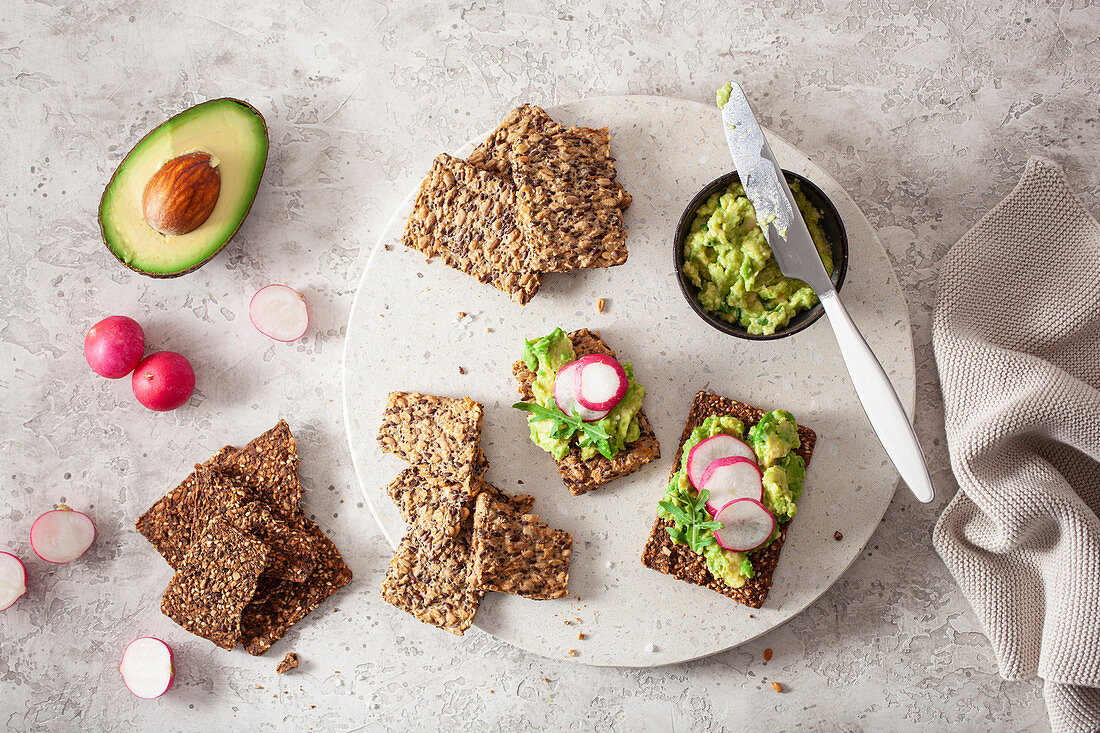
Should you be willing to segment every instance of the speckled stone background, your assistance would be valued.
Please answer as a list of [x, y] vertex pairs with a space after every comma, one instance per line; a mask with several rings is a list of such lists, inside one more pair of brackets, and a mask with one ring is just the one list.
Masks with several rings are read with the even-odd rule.
[[[1088, 2], [757, 2], [721, 10], [702, 2], [313, 3], [108, 3], [96, 1], [69, 5], [5, 3], [0, 10], [0, 195], [4, 245], [0, 273], [0, 500], [0, 546], [27, 559], [32, 590], [0, 618], [0, 724], [9, 730], [263, 730], [516, 729], [528, 723], [566, 730], [869, 729], [1043, 730], [1047, 725], [1038, 682], [1002, 682], [978, 623], [930, 546], [931, 524], [952, 492], [929, 329], [939, 261], [948, 247], [1013, 185], [1030, 153], [1041, 152], [1061, 162], [1090, 210], [1100, 211], [1100, 7]], [[731, 74], [753, 90], [761, 120], [808, 153], [843, 184], [879, 230], [908, 296], [918, 358], [918, 431], [928, 449], [942, 497], [927, 508], [900, 491], [864, 555], [824, 597], [792, 622], [737, 650], [686, 665], [640, 671], [588, 668], [532, 656], [477, 632], [460, 640], [411, 622], [376, 598], [388, 551], [361, 502], [347, 454], [339, 401], [339, 350], [362, 252], [438, 150], [453, 149], [518, 102], [554, 103], [588, 95], [646, 93], [705, 100]], [[274, 658], [224, 652], [177, 629], [156, 607], [169, 570], [132, 529], [132, 520], [150, 501], [220, 444], [245, 440], [285, 415], [300, 438], [308, 510], [337, 539], [357, 578], [275, 649], [299, 651], [303, 664], [296, 672], [276, 679]], [[100, 245], [94, 216], [100, 190], [125, 152], [153, 125], [190, 103], [225, 94], [245, 98], [266, 114], [273, 149], [257, 203], [235, 242], [208, 266], [180, 280], [157, 282], [123, 271]], [[197, 366], [199, 386], [190, 406], [171, 414], [150, 414], [135, 404], [127, 384], [92, 376], [79, 353], [84, 331], [100, 317], [120, 311], [144, 323], [150, 347], [180, 350]], [[60, 500], [91, 512], [101, 531], [93, 550], [75, 564], [53, 567], [28, 557], [27, 531], [34, 516]], [[122, 688], [115, 666], [124, 643], [141, 634], [162, 634], [178, 650], [178, 686], [157, 702], [138, 701]], [[275, 345], [253, 331], [245, 314], [250, 293], [269, 281], [289, 281], [307, 293], [314, 321], [305, 340]]]

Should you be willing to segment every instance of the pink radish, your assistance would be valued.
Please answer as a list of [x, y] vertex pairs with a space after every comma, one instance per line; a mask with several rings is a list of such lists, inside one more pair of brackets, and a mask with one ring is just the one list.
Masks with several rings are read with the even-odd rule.
[[151, 354], [139, 363], [132, 376], [132, 389], [137, 400], [148, 409], [156, 411], [168, 411], [176, 409], [187, 403], [192, 395], [195, 384], [195, 374], [190, 362], [183, 356], [174, 352], [164, 351]]
[[622, 400], [628, 388], [629, 384], [625, 371], [619, 362], [609, 356], [601, 354], [593, 354], [577, 359], [579, 365], [574, 372], [576, 402], [587, 409], [597, 411], [610, 410]]
[[131, 642], [124, 651], [119, 671], [127, 688], [136, 696], [143, 699], [155, 699], [166, 693], [172, 686], [175, 674], [173, 653], [171, 647], [164, 641], [151, 637], [142, 637]]
[[135, 320], [125, 316], [111, 316], [95, 324], [86, 334], [83, 350], [86, 361], [96, 373], [107, 378], [116, 379], [124, 377], [131, 373], [141, 359], [144, 351], [145, 341], [143, 330]]
[[273, 339], [284, 342], [292, 342], [302, 337], [308, 328], [308, 312], [304, 298], [295, 290], [285, 285], [275, 284], [262, 288], [253, 295], [249, 307], [249, 315], [254, 326], [263, 334]]
[[723, 549], [739, 552], [746, 552], [756, 549], [765, 543], [771, 535], [775, 527], [774, 517], [761, 502], [750, 498], [734, 499], [719, 510], [714, 519], [724, 525], [714, 532], [717, 542]]
[[686, 467], [690, 482], [697, 490], [702, 486], [703, 474], [713, 461], [723, 458], [732, 457], [743, 457], [756, 462], [756, 455], [748, 444], [732, 435], [724, 434], [718, 434], [701, 441], [693, 447], [689, 453]]
[[556, 375], [553, 387], [554, 400], [560, 410], [568, 415], [577, 415], [582, 421], [589, 422], [596, 421], [606, 416], [611, 410], [592, 410], [581, 405], [575, 398], [575, 389], [576, 385], [575, 374], [580, 365], [580, 360], [575, 360], [562, 367]]
[[32, 549], [41, 559], [51, 563], [61, 564], [70, 562], [80, 557], [92, 544], [96, 535], [94, 523], [86, 514], [73, 510], [65, 505], [59, 505], [57, 509], [49, 511], [38, 517], [33, 524], [30, 531], [30, 538]]
[[13, 605], [26, 591], [26, 582], [27, 578], [25, 566], [19, 558], [10, 553], [0, 551], [0, 611], [5, 610]]
[[762, 501], [763, 497], [762, 472], [753, 460], [740, 456], [720, 458], [712, 462], [703, 475], [701, 487], [710, 493], [705, 507], [715, 516], [723, 506], [736, 499], [747, 498]]

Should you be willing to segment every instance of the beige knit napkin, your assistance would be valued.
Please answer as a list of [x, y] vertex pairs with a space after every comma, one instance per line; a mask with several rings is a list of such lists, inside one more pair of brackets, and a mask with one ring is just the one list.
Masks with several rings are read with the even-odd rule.
[[1031, 158], [1016, 189], [960, 240], [944, 260], [933, 326], [933, 341], [943, 392], [951, 461], [960, 489], [936, 524], [933, 543], [984, 625], [1005, 679], [1041, 677], [1052, 727], [1058, 731], [1100, 731], [1100, 303], [1100, 227], [1070, 191], [1059, 167], [1046, 159]]

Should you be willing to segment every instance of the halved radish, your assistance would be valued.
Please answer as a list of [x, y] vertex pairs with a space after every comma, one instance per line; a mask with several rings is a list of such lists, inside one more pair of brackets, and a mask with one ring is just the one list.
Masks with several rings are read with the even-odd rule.
[[722, 523], [723, 527], [714, 532], [718, 544], [724, 549], [739, 552], [747, 552], [758, 548], [768, 540], [775, 528], [775, 521], [773, 516], [760, 501], [748, 498], [734, 500], [723, 506], [715, 517], [716, 521]]
[[578, 361], [579, 365], [574, 373], [576, 401], [587, 409], [597, 411], [613, 409], [623, 398], [629, 386], [628, 378], [621, 364], [610, 356], [598, 354], [581, 357]]
[[144, 699], [155, 699], [166, 693], [173, 685], [175, 669], [172, 649], [165, 641], [151, 637], [142, 637], [131, 642], [124, 651], [119, 670], [126, 686], [135, 696]]
[[68, 563], [78, 558], [91, 546], [96, 534], [94, 523], [87, 515], [60, 504], [57, 509], [46, 512], [35, 520], [30, 531], [30, 538], [32, 549], [43, 560], [53, 563]]
[[25, 566], [18, 557], [10, 553], [0, 551], [0, 611], [5, 610], [13, 605], [26, 591], [26, 582], [27, 578]]
[[580, 365], [580, 360], [575, 360], [562, 367], [557, 373], [553, 387], [553, 391], [555, 402], [560, 410], [568, 415], [576, 415], [583, 421], [589, 422], [603, 419], [611, 410], [592, 410], [581, 405], [576, 399], [575, 384], [576, 386], [575, 374]]
[[711, 463], [703, 475], [701, 487], [709, 492], [709, 498], [706, 504], [707, 510], [716, 515], [721, 508], [735, 499], [747, 498], [762, 501], [763, 497], [762, 472], [753, 460], [740, 456], [718, 458]]
[[275, 284], [264, 287], [256, 292], [250, 302], [249, 313], [253, 325], [263, 334], [278, 341], [289, 342], [295, 341], [304, 335], [308, 327], [308, 312], [304, 298], [295, 290], [285, 285]]
[[718, 434], [701, 441], [693, 447], [689, 453], [686, 468], [690, 482], [697, 490], [701, 487], [704, 473], [713, 461], [723, 458], [732, 457], [744, 457], [756, 462], [756, 455], [748, 444], [732, 435], [724, 434]]

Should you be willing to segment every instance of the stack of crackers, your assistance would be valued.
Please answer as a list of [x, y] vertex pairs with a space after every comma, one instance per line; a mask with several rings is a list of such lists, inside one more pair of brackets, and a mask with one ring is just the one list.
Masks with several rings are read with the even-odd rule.
[[621, 265], [628, 259], [623, 214], [632, 198], [617, 181], [608, 128], [562, 127], [539, 107], [527, 104], [515, 109], [466, 161], [446, 154], [439, 155], [419, 191], [403, 235], [403, 244], [431, 258], [438, 255], [444, 263], [510, 295], [514, 301], [525, 305], [539, 289], [543, 273]]
[[383, 450], [414, 464], [400, 473], [386, 489], [408, 525], [391, 562], [380, 591], [384, 600], [425, 622], [461, 636], [470, 625], [485, 591], [498, 591], [542, 600], [566, 596], [572, 537], [568, 532], [549, 527], [536, 516], [528, 513], [535, 499], [527, 495], [510, 495], [483, 481], [488, 465], [480, 446], [483, 407], [473, 400], [396, 392], [389, 394], [378, 438]]
[[332, 541], [301, 511], [302, 487], [299, 481], [297, 445], [285, 421], [281, 422], [240, 449], [227, 445], [203, 464], [197, 464], [193, 472], [138, 519], [136, 526], [176, 572], [163, 596], [162, 611], [184, 628], [229, 650], [241, 643], [250, 654], [260, 655], [336, 590], [350, 582], [352, 575]]

